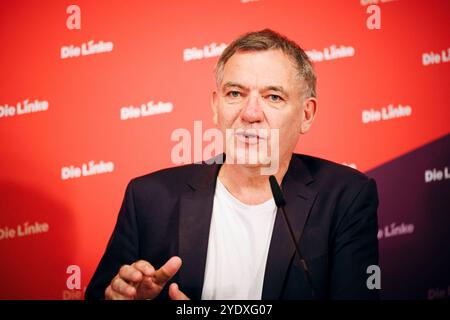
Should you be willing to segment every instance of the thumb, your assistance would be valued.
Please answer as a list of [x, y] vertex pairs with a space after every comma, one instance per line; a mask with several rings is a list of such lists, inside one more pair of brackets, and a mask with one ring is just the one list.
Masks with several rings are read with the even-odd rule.
[[154, 272], [152, 276], [153, 280], [156, 284], [160, 286], [164, 286], [176, 273], [180, 269], [182, 262], [180, 258], [176, 256], [173, 256], [159, 269]]
[[172, 300], [191, 300], [181, 291], [176, 283], [172, 283], [169, 287], [169, 295]]

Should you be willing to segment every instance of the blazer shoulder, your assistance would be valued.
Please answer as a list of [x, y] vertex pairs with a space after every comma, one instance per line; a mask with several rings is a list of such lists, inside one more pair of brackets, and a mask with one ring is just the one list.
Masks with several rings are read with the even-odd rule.
[[306, 166], [311, 175], [313, 176], [314, 180], [319, 182], [320, 184], [338, 186], [361, 186], [374, 179], [357, 169], [325, 159], [308, 155], [300, 154], [296, 154], [295, 156], [300, 159], [302, 163]]
[[359, 202], [366, 204], [370, 203], [372, 207], [377, 207], [378, 203], [378, 194], [376, 182], [374, 179], [359, 171], [350, 167], [328, 160], [306, 155], [299, 156], [304, 165], [308, 169], [314, 180], [314, 188], [320, 192], [322, 201], [332, 201], [336, 202], [335, 209], [337, 219], [342, 218], [352, 205], [357, 206]]
[[180, 166], [161, 169], [150, 173], [133, 178], [130, 182], [130, 185], [133, 185], [133, 189], [139, 191], [139, 190], [154, 189], [167, 189], [172, 190], [177, 189], [181, 186], [185, 186], [191, 176], [196, 174], [202, 167], [202, 165], [194, 164], [188, 164]]

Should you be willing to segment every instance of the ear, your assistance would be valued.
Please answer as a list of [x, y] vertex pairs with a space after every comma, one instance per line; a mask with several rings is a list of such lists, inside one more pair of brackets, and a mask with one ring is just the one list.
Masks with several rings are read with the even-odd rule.
[[212, 93], [211, 98], [211, 106], [213, 113], [213, 122], [217, 127], [218, 123], [218, 113], [219, 97], [218, 93], [215, 89]]
[[317, 102], [316, 98], [307, 98], [303, 103], [302, 117], [302, 121], [300, 133], [303, 134], [307, 133], [309, 131], [315, 117], [315, 116], [317, 109]]

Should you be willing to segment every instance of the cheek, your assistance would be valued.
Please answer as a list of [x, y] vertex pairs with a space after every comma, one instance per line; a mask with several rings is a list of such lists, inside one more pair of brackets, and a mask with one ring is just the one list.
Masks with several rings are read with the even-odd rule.
[[239, 118], [240, 108], [241, 107], [231, 106], [225, 106], [223, 105], [219, 107], [218, 112], [218, 123], [220, 127], [227, 127], [225, 128], [231, 127], [232, 124]]
[[281, 110], [267, 109], [265, 112], [268, 123], [271, 128], [279, 128], [280, 132], [289, 133], [290, 131], [299, 132], [301, 125], [301, 115], [299, 110], [289, 110], [291, 107], [285, 107], [289, 109], [285, 110]]
[[285, 126], [290, 128], [290, 130], [292, 130], [294, 134], [298, 134], [300, 131], [301, 126], [302, 122], [302, 112], [300, 108], [293, 108], [292, 110], [286, 118], [286, 121]]
[[270, 128], [279, 128], [279, 141], [281, 146], [285, 146], [290, 148], [290, 145], [295, 144], [297, 140], [300, 133], [301, 121], [300, 115], [301, 114], [297, 113], [290, 112], [285, 114], [278, 113], [276, 116], [272, 114], [273, 117], [268, 117]]

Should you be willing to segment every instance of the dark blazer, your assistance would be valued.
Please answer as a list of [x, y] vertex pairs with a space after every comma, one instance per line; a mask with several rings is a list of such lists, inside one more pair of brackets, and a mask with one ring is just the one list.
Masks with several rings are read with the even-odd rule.
[[[300, 249], [312, 274], [312, 281], [315, 291], [315, 299], [369, 299], [378, 298], [377, 290], [368, 290], [366, 283], [369, 276], [366, 272], [368, 265], [378, 265], [377, 215], [378, 199], [375, 181], [356, 170], [325, 160], [310, 156], [294, 154], [281, 186], [287, 203], [285, 209], [300, 245]], [[122, 265], [129, 264], [141, 259], [147, 260], [157, 269], [172, 256], [179, 255], [183, 262], [182, 267], [170, 282], [177, 282], [181, 290], [192, 299], [200, 299], [203, 285], [209, 234], [216, 180], [220, 165], [192, 164], [179, 167], [166, 169], [133, 179], [128, 185], [116, 225], [100, 263], [86, 291], [85, 299], [103, 299], [105, 290]], [[311, 290], [299, 262], [285, 222], [279, 211], [275, 221], [265, 272], [262, 299], [311, 299]], [[158, 299], [168, 299], [167, 284]]]

